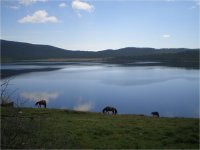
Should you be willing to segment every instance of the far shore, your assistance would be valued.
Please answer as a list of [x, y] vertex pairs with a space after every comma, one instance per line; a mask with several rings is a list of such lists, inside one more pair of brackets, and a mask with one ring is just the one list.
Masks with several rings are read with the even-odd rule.
[[30, 65], [45, 66], [42, 68], [36, 68], [16, 69], [2, 69], [1, 67], [1, 77], [2, 79], [26, 73], [35, 72], [41, 72], [58, 70], [64, 68], [61, 66], [66, 65], [93, 65], [108, 64], [119, 65], [124, 67], [131, 66], [158, 66], [175, 67], [189, 69], [199, 69], [199, 65], [195, 62], [175, 63], [164, 62], [146, 61], [131, 61], [133, 62], [127, 61], [108, 61], [98, 58], [71, 58], [69, 59], [41, 59], [33, 60], [7, 61], [2, 62], [1, 65]]

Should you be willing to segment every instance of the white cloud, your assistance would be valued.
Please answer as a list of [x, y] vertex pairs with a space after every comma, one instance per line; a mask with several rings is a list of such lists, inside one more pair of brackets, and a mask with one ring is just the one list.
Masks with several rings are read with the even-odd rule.
[[86, 2], [83, 2], [79, 0], [73, 0], [72, 3], [72, 7], [73, 9], [78, 11], [81, 10], [87, 11], [91, 13], [92, 12], [94, 11], [94, 6]]
[[20, 96], [23, 98], [34, 101], [43, 100], [41, 99], [48, 101], [54, 99], [56, 99], [59, 95], [59, 93], [57, 92], [23, 92], [19, 94], [21, 95]]
[[48, 13], [44, 10], [40, 10], [36, 11], [33, 15], [30, 15], [32, 16], [28, 15], [23, 18], [17, 21], [20, 23], [49, 23], [47, 22], [52, 23], [57, 23], [58, 21], [58, 19], [54, 16], [48, 16]]
[[161, 36], [164, 38], [170, 38], [172, 36], [169, 34], [165, 34]]
[[26, 6], [33, 4], [37, 2], [47, 2], [49, 0], [17, 0], [20, 2], [18, 3]]
[[60, 7], [62, 8], [67, 6], [66, 3], [60, 3], [59, 6]]
[[20, 8], [20, 6], [10, 6], [10, 8], [16, 10]]

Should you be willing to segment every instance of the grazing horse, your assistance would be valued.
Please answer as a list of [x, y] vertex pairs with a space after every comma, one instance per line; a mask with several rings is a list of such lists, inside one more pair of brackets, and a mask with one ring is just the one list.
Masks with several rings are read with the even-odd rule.
[[108, 114], [111, 110], [112, 114], [117, 114], [117, 109], [113, 107], [108, 106], [106, 107], [102, 110], [103, 114], [107, 113], [105, 114]]
[[151, 115], [152, 113], [153, 117], [159, 117], [159, 113], [157, 112], [152, 112]]
[[39, 101], [38, 101], [35, 103], [36, 107], [37, 105], [40, 109], [42, 104], [44, 107], [45, 109], [46, 107], [46, 101], [45, 100], [41, 100]]

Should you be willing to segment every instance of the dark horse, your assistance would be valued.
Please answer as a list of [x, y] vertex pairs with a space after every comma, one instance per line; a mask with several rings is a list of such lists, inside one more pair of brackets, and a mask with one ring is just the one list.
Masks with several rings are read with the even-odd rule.
[[105, 114], [106, 112], [108, 114], [111, 110], [112, 114], [117, 114], [117, 109], [113, 107], [108, 106], [106, 107], [101, 111]]
[[44, 107], [45, 109], [46, 107], [46, 101], [45, 100], [41, 100], [39, 101], [38, 101], [35, 103], [36, 107], [37, 105], [40, 109], [42, 104]]
[[152, 112], [151, 115], [152, 113], [153, 117], [159, 117], [159, 113], [157, 112]]

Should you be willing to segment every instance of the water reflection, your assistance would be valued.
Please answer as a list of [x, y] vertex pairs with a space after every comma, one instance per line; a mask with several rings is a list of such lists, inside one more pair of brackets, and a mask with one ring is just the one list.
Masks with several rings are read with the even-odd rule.
[[167, 82], [167, 81], [180, 79], [181, 81], [181, 79], [186, 80], [198, 80], [198, 78], [190, 77], [171, 77], [165, 78], [167, 77], [162, 78], [163, 77], [159, 78], [144, 78], [128, 79], [116, 79], [112, 78], [108, 80], [102, 80], [102, 83], [105, 84], [111, 85], [124, 86], [138, 86], [143, 85], [154, 84], [162, 82]]
[[47, 102], [51, 100], [57, 99], [60, 94], [58, 93], [60, 92], [23, 92], [19, 94], [21, 95], [20, 96], [25, 99], [32, 101], [35, 101], [33, 102], [40, 100], [46, 100]]
[[73, 109], [79, 111], [90, 111], [95, 108], [95, 104], [94, 101], [83, 101], [81, 96], [78, 101], [76, 103]]
[[150, 66], [146, 67], [128, 66], [124, 67], [119, 65], [94, 64], [90, 66], [89, 64], [85, 65], [74, 65], [70, 64], [62, 67], [64, 69], [46, 72], [37, 72], [16, 76], [12, 82], [12, 90], [18, 88], [19, 88], [20, 97], [31, 100], [25, 105], [29, 107], [34, 107], [34, 101], [38, 99], [44, 99], [48, 100], [48, 108], [64, 108], [85, 111], [92, 111], [99, 112], [107, 105], [116, 107], [119, 111], [119, 114], [142, 114], [149, 115], [153, 111], [158, 111], [161, 116], [170, 117], [174, 116], [193, 117], [199, 117], [199, 70], [188, 70], [184, 69], [159, 66]]

